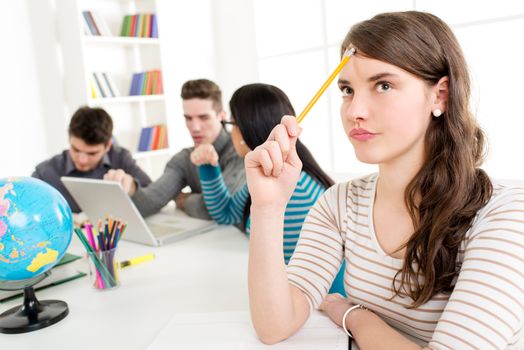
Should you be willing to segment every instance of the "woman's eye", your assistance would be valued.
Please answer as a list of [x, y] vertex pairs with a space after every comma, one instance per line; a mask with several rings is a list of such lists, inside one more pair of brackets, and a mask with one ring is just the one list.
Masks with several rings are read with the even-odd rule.
[[341, 87], [340, 89], [342, 93], [342, 96], [348, 96], [352, 94], [353, 92], [353, 91], [350, 87], [344, 86], [346, 87]]
[[391, 85], [389, 83], [385, 82], [381, 82], [377, 84], [377, 91], [379, 92], [383, 92], [387, 91], [391, 89]]

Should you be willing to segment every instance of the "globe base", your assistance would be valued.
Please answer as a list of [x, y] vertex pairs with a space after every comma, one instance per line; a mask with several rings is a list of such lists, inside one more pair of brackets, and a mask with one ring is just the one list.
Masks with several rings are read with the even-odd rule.
[[57, 300], [50, 300], [38, 301], [31, 286], [24, 289], [24, 301], [23, 305], [14, 307], [1, 314], [0, 315], [0, 333], [11, 334], [26, 333], [47, 327], [56, 323], [63, 319], [68, 315], [69, 311], [67, 303]]

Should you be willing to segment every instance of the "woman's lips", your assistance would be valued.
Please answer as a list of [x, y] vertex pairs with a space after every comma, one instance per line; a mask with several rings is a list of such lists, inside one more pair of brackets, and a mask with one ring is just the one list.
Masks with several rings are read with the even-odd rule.
[[355, 128], [350, 131], [350, 132], [349, 136], [354, 139], [360, 141], [366, 141], [371, 139], [376, 136], [376, 134], [365, 129], [359, 128]]

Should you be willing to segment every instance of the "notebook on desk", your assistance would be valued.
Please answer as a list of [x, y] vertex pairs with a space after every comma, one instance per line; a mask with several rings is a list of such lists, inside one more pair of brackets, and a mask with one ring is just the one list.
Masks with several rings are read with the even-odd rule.
[[60, 177], [63, 183], [85, 214], [95, 225], [98, 220], [110, 215], [125, 221], [128, 224], [122, 239], [139, 243], [156, 246], [177, 241], [201, 233], [206, 232], [217, 226], [213, 221], [203, 220], [192, 218], [179, 211], [175, 211], [171, 214], [157, 214], [144, 219], [128, 195], [118, 182], [70, 177]]
[[212, 349], [217, 350], [314, 350], [347, 350], [352, 348], [348, 337], [342, 329], [336, 325], [326, 316], [318, 312], [313, 313], [307, 322], [297, 333], [285, 340], [275, 345], [265, 345], [257, 338], [247, 311], [239, 312], [198, 313], [186, 314], [176, 314], [157, 336], [147, 350], [169, 350], [173, 349], [196, 350]]

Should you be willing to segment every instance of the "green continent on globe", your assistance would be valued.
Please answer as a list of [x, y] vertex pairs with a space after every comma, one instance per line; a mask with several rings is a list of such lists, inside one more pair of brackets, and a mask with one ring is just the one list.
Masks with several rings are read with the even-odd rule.
[[32, 278], [45, 272], [54, 266], [64, 254], [71, 240], [73, 227], [72, 213], [66, 201], [58, 191], [44, 182], [36, 179], [24, 177], [0, 179], [0, 280], [22, 280]]

